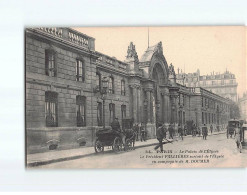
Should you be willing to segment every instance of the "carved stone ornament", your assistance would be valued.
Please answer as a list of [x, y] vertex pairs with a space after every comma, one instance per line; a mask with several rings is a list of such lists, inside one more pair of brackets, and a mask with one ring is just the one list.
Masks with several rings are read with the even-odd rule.
[[128, 46], [127, 55], [126, 57], [129, 58], [135, 58], [133, 59], [137, 62], [139, 62], [138, 56], [136, 51], [135, 46], [132, 41], [131, 43], [130, 41], [130, 45]]

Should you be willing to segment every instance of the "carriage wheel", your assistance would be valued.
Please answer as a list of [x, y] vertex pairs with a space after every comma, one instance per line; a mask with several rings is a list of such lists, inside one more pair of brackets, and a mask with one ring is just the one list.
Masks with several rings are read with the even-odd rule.
[[112, 147], [114, 152], [118, 152], [122, 150], [122, 140], [118, 137], [116, 137], [113, 142], [113, 143]]
[[98, 153], [105, 151], [104, 150], [104, 145], [102, 144], [103, 143], [98, 140], [96, 140], [95, 145], [95, 152]]

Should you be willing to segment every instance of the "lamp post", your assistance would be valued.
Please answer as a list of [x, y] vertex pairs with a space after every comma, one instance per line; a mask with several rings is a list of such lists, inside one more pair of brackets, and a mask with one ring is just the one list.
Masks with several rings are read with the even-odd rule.
[[101, 98], [103, 101], [103, 130], [105, 130], [105, 102], [108, 86], [108, 79], [107, 77], [103, 77], [102, 80], [102, 88], [100, 90]]

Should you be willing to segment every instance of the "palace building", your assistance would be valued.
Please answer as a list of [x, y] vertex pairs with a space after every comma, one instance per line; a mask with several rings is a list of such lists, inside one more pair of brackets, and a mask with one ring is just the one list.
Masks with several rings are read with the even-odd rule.
[[[95, 132], [103, 128], [104, 121], [107, 128], [109, 127], [114, 118], [118, 117], [120, 122], [125, 118], [131, 118], [136, 123], [145, 123], [148, 138], [156, 138], [156, 123], [170, 123], [183, 125], [190, 121], [199, 126], [212, 124], [215, 129], [225, 126], [229, 117], [229, 100], [199, 86], [185, 86], [178, 83], [173, 64], [168, 65], [163, 50], [161, 42], [154, 46], [148, 48], [139, 59], [135, 46], [132, 41], [127, 49], [127, 55], [125, 60], [121, 61], [95, 50], [95, 39], [70, 28], [27, 28], [25, 32], [25, 43], [26, 49], [25, 54], [26, 84], [25, 94], [26, 116], [26, 139], [27, 153], [43, 152], [49, 149], [49, 145], [55, 142], [60, 150], [85, 146], [92, 146], [96, 138]], [[108, 78], [108, 86], [104, 108], [101, 96], [98, 92], [102, 87], [102, 78]], [[103, 113], [105, 109], [105, 118]]]

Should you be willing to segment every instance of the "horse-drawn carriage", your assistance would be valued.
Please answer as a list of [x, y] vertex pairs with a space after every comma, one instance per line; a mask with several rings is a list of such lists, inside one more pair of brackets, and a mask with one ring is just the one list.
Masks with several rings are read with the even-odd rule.
[[[95, 143], [95, 151], [96, 153], [103, 152], [105, 146], [111, 146], [113, 151], [115, 152], [119, 152], [124, 150], [127, 151], [133, 149], [134, 149], [135, 139], [136, 136], [134, 131], [132, 130], [133, 124], [133, 120], [131, 119], [123, 119], [122, 122], [122, 132], [120, 128], [119, 131], [113, 131], [112, 129], [100, 130], [96, 132], [96, 138], [97, 136]], [[125, 144], [123, 143], [123, 139], [125, 139]]]

